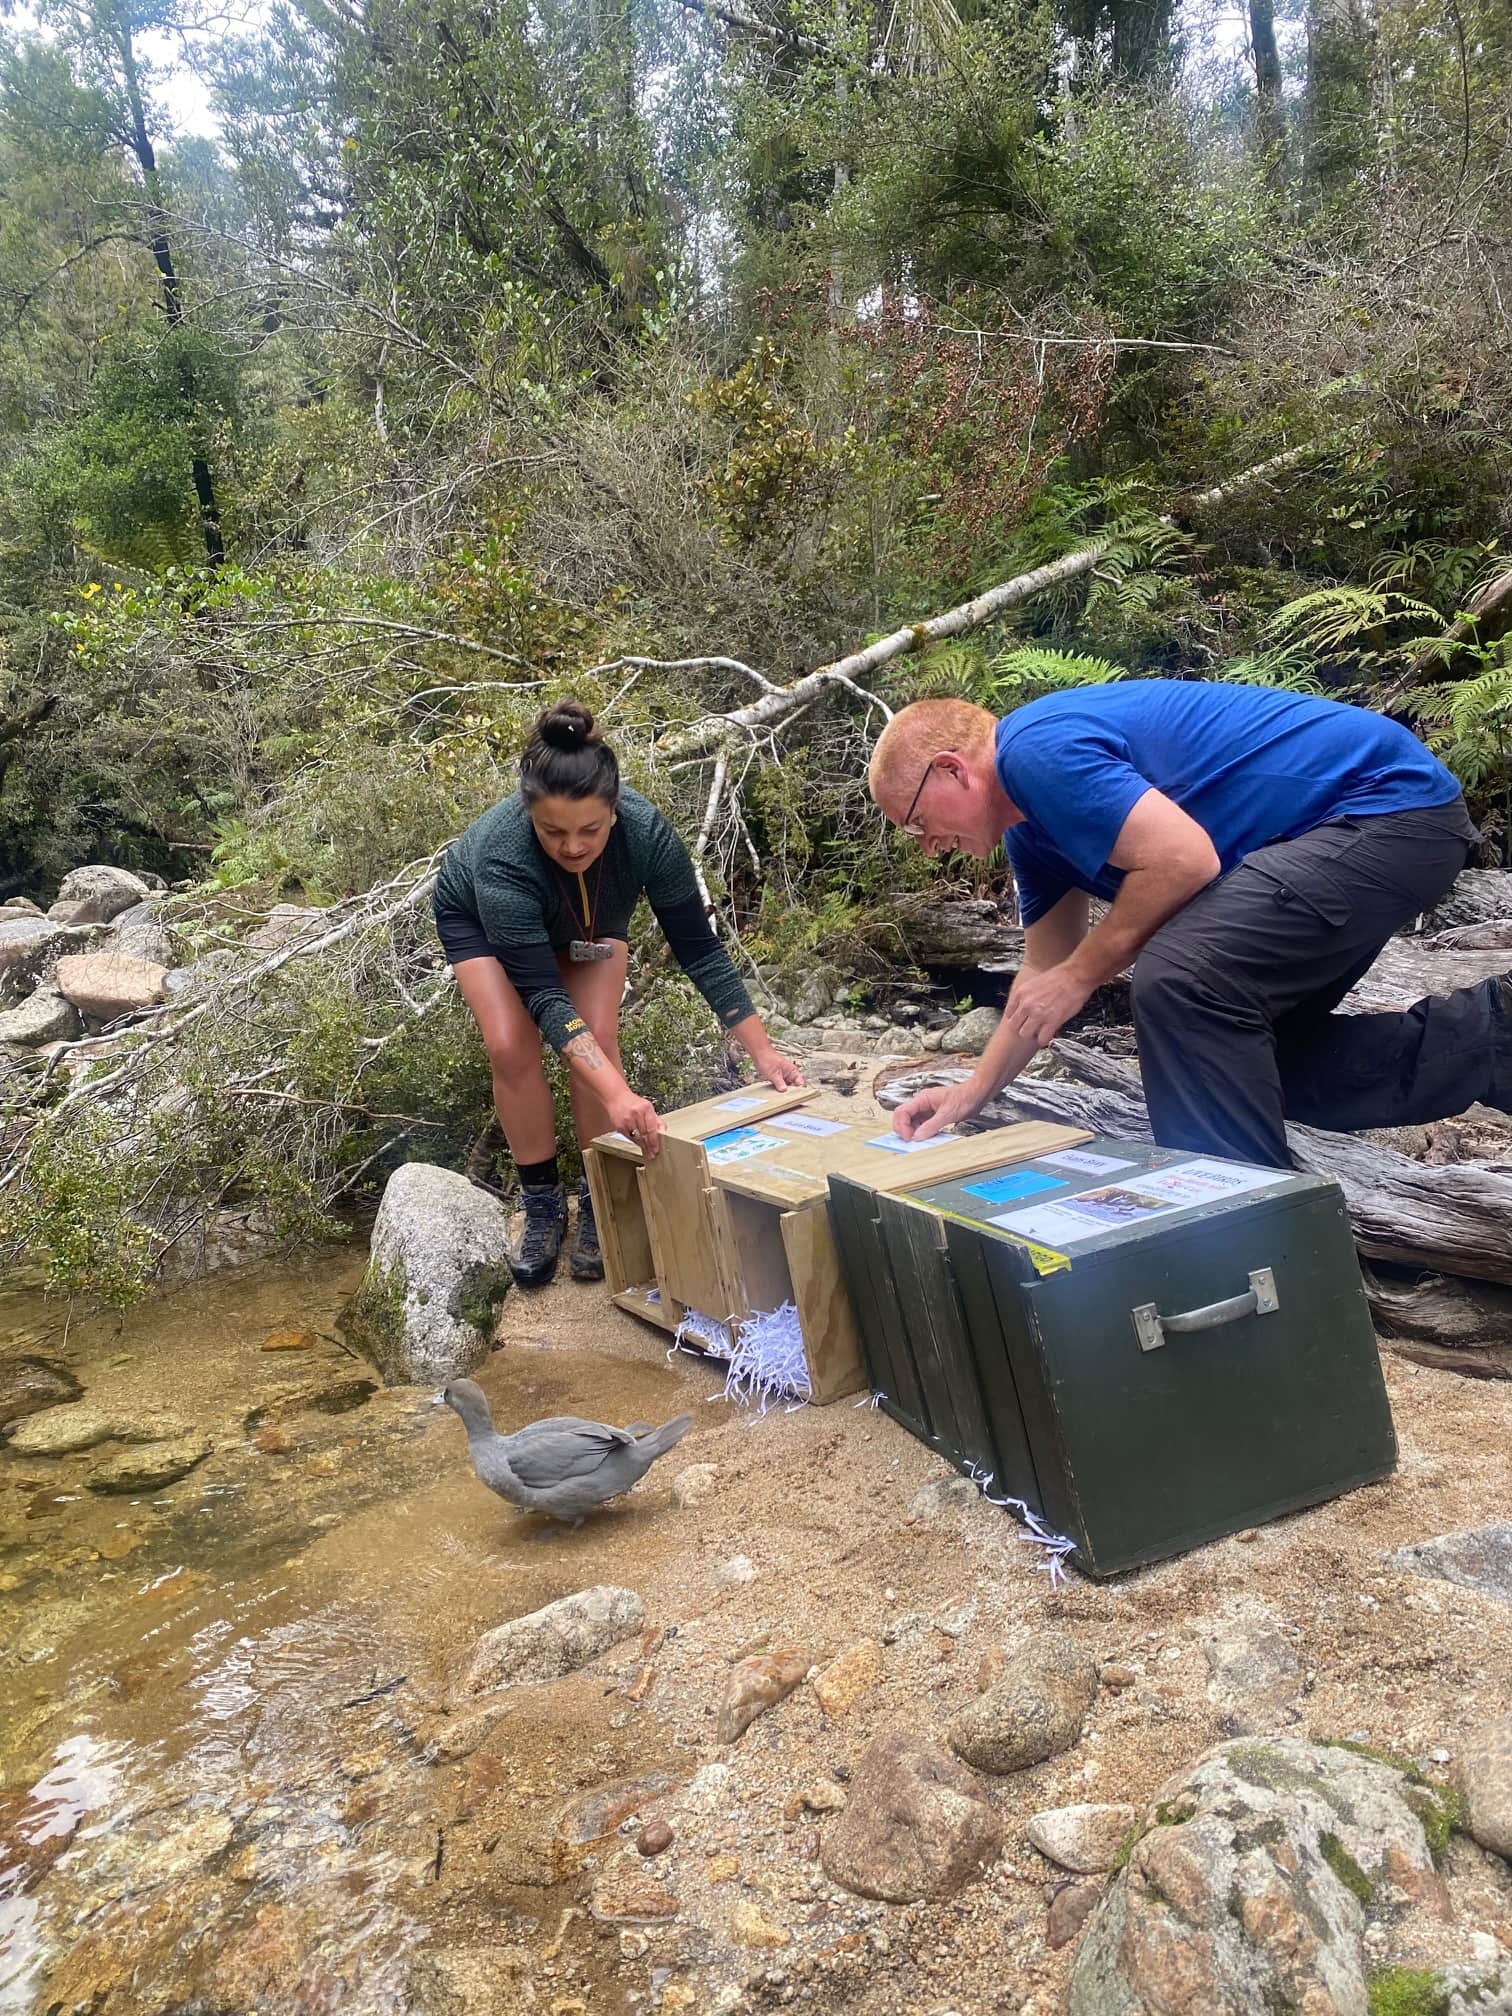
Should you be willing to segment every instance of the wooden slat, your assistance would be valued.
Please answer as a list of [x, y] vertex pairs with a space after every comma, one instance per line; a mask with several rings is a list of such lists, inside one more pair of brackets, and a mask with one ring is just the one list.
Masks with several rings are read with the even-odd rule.
[[844, 1288], [827, 1207], [822, 1202], [781, 1215], [780, 1229], [804, 1340], [814, 1402], [825, 1405], [861, 1389], [866, 1382], [853, 1312]]
[[616, 1306], [669, 1332], [675, 1331], [681, 1321], [681, 1312], [669, 1309], [664, 1298], [655, 1302], [650, 1299], [654, 1284], [647, 1283], [615, 1294], [610, 1298]]
[[606, 1282], [611, 1295], [653, 1280], [656, 1266], [636, 1185], [637, 1171], [591, 1147], [584, 1154], [584, 1165], [604, 1257]]
[[[757, 1125], [763, 1119], [810, 1102], [817, 1096], [814, 1088], [802, 1087], [779, 1091], [771, 1087], [749, 1086], [662, 1115], [667, 1137], [685, 1142], [698, 1141], [736, 1126]], [[739, 1104], [744, 1110], [730, 1111], [732, 1104]]]
[[732, 1314], [735, 1297], [725, 1266], [725, 1255], [716, 1236], [704, 1151], [697, 1142], [665, 1137], [658, 1154], [643, 1170], [645, 1194], [652, 1200], [652, 1209], [658, 1228], [662, 1288], [685, 1306], [722, 1321]]
[[658, 1216], [656, 1194], [653, 1186], [648, 1185], [644, 1167], [635, 1172], [650, 1250], [654, 1281], [660, 1292], [660, 1309], [668, 1320], [668, 1327], [676, 1328], [684, 1313], [683, 1305], [672, 1292], [666, 1280], [665, 1233]]

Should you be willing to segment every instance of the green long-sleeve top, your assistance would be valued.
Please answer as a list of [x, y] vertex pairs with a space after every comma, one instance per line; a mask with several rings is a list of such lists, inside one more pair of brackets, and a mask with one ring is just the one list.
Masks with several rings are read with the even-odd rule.
[[726, 1029], [755, 1012], [744, 984], [709, 925], [686, 847], [662, 813], [639, 793], [625, 787], [603, 856], [580, 877], [557, 866], [541, 847], [522, 796], [517, 792], [485, 812], [449, 847], [438, 876], [437, 899], [473, 915], [542, 1034], [559, 1051], [582, 1026], [562, 982], [556, 951], [578, 938], [627, 937], [630, 917], [644, 893], [675, 957]]

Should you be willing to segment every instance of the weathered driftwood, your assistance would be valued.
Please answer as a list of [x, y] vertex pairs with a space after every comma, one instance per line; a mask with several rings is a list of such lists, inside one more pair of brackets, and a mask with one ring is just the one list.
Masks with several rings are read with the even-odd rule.
[[1395, 1281], [1382, 1277], [1368, 1266], [1362, 1268], [1366, 1292], [1378, 1332], [1393, 1351], [1417, 1362], [1483, 1377], [1512, 1379], [1512, 1288], [1433, 1275], [1418, 1281]]
[[1504, 947], [1485, 949], [1445, 948], [1438, 938], [1397, 937], [1387, 943], [1368, 972], [1340, 1005], [1345, 1013], [1379, 1012], [1409, 1007], [1426, 996], [1451, 993], [1507, 971], [1512, 965], [1512, 952]]
[[903, 940], [907, 956], [918, 966], [941, 969], [984, 969], [1016, 972], [1023, 958], [1024, 935], [997, 901], [989, 898], [963, 898], [941, 901], [935, 896], [910, 899], [895, 906], [891, 914]]
[[1468, 869], [1461, 873], [1449, 895], [1422, 919], [1422, 930], [1429, 935], [1460, 926], [1512, 919], [1512, 870]]
[[1512, 956], [1512, 919], [1498, 919], [1476, 924], [1467, 924], [1436, 932], [1420, 941], [1435, 950], [1502, 951]]
[[[1512, 1284], [1512, 1167], [1478, 1162], [1431, 1167], [1362, 1138], [1293, 1125], [1287, 1135], [1301, 1167], [1336, 1178], [1343, 1188], [1358, 1246], [1369, 1257], [1473, 1279]], [[1052, 1050], [1068, 1077], [1023, 1077], [983, 1109], [983, 1121], [1000, 1123], [1041, 1116], [1083, 1125], [1107, 1135], [1150, 1140], [1152, 1132], [1134, 1068], [1077, 1043], [1062, 1040]], [[933, 1058], [888, 1069], [873, 1087], [880, 1104], [890, 1109], [924, 1085], [960, 1082], [968, 1070]]]

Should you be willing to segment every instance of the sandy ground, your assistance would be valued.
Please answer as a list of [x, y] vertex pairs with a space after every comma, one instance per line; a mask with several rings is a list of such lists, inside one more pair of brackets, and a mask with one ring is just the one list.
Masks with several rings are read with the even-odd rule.
[[[1467, 1729], [1512, 1705], [1512, 1620], [1506, 1603], [1392, 1567], [1395, 1548], [1512, 1514], [1512, 1389], [1384, 1359], [1402, 1459], [1389, 1481], [1108, 1585], [1053, 1589], [1009, 1516], [978, 1500], [913, 1520], [914, 1495], [947, 1467], [886, 1417], [848, 1402], [752, 1416], [722, 1402], [720, 1371], [569, 1281], [506, 1301], [497, 1349], [479, 1375], [502, 1427], [563, 1410], [631, 1421], [692, 1409], [695, 1429], [628, 1500], [574, 1531], [546, 1529], [497, 1502], [470, 1476], [459, 1423], [412, 1388], [330, 1417], [289, 1400], [304, 1385], [351, 1377], [330, 1326], [361, 1262], [353, 1255], [180, 1291], [123, 1327], [85, 1326], [66, 1345], [94, 1400], [173, 1407], [217, 1437], [210, 1461], [151, 1505], [88, 1499], [74, 1471], [0, 1455], [7, 1505], [0, 1709], [5, 1785], [20, 1786], [79, 1731], [120, 1760], [129, 1793], [50, 1870], [34, 1893], [55, 1956], [45, 2010], [407, 2010], [427, 2016], [611, 2016], [611, 2012], [802, 2006], [874, 2016], [1048, 2016], [1061, 2008], [1072, 1951], [1046, 1945], [1046, 1906], [1063, 1876], [1026, 1843], [1023, 1823], [1039, 1809], [1085, 1800], [1142, 1802], [1222, 1735], [1203, 1630], [1239, 1598], [1265, 1603], [1295, 1646], [1303, 1674], [1295, 1732], [1397, 1750], [1443, 1776]], [[1074, 1749], [993, 1786], [1007, 1850], [983, 1879], [947, 1905], [895, 1908], [845, 1896], [822, 1875], [818, 1820], [792, 1798], [821, 1777], [842, 1785], [882, 1728], [937, 1731], [976, 1693], [983, 1656], [1045, 1627], [1065, 1631], [1133, 1683], [1101, 1689]], [[637, 1591], [648, 1628], [571, 1679], [517, 1692], [494, 1726], [462, 1733], [455, 1684], [480, 1631], [557, 1597], [602, 1582]], [[878, 1643], [874, 1682], [846, 1712], [827, 1716], [807, 1683], [725, 1749], [713, 1726], [731, 1662], [755, 1650], [798, 1645], [817, 1666], [865, 1639]], [[1380, 1962], [1469, 1959], [1477, 1933], [1512, 1949], [1512, 1871], [1460, 1838], [1446, 1865], [1455, 1921], [1378, 1934]], [[221, 1829], [168, 1903], [111, 1876], [129, 1841], [148, 1866], [185, 1804]], [[608, 1839], [574, 1841], [576, 1801], [620, 1780], [659, 1772], [667, 1779]], [[321, 1336], [297, 1362], [260, 1352], [268, 1330], [306, 1322]], [[672, 1826], [672, 1845], [648, 1863], [635, 1852], [636, 1830], [655, 1813]], [[673, 1480], [693, 1463], [715, 1466], [707, 1496], [677, 1505]], [[288, 1406], [282, 1447], [257, 1408]]]

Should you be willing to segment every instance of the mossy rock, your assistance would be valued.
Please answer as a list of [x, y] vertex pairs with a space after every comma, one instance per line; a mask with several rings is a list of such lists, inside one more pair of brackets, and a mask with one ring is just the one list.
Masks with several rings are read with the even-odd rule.
[[371, 1259], [358, 1287], [336, 1321], [338, 1328], [347, 1341], [374, 1365], [387, 1384], [402, 1381], [405, 1362], [407, 1283], [402, 1262], [386, 1267]]
[[1450, 1995], [1435, 1972], [1418, 1968], [1394, 1967], [1374, 1976], [1368, 1987], [1368, 2016], [1447, 2016]]

